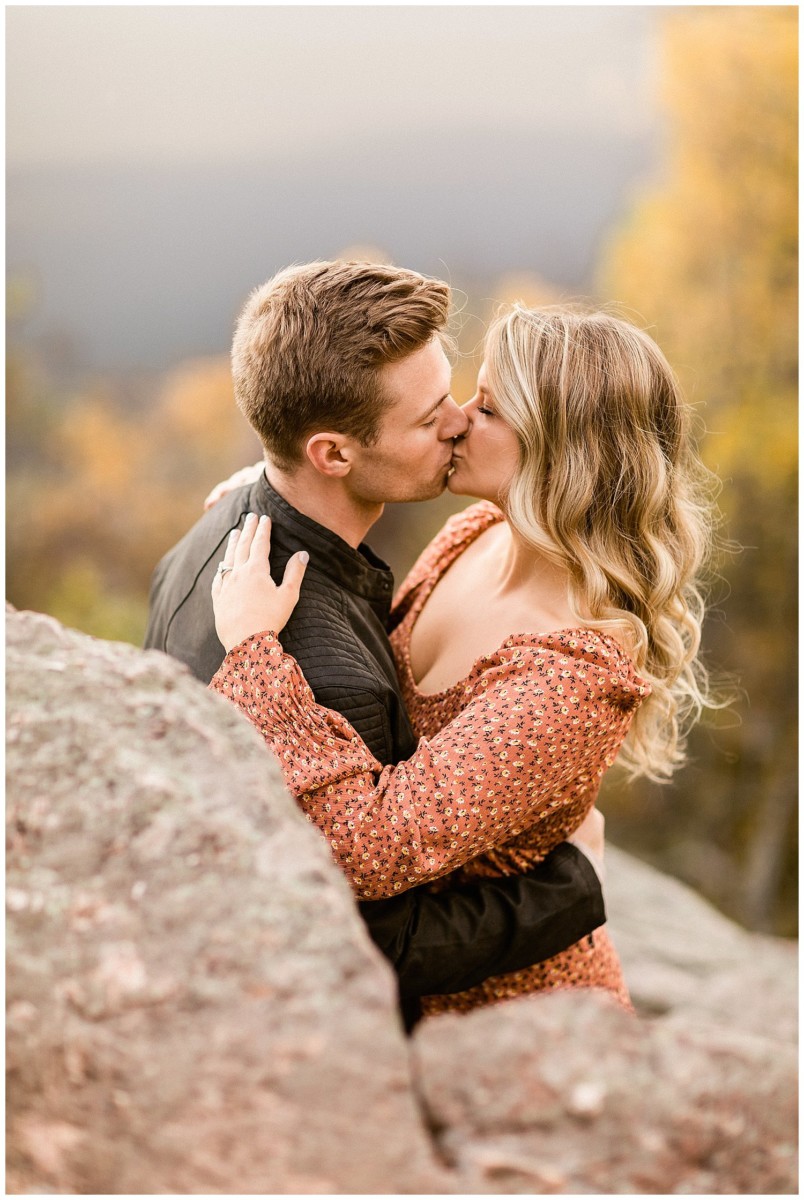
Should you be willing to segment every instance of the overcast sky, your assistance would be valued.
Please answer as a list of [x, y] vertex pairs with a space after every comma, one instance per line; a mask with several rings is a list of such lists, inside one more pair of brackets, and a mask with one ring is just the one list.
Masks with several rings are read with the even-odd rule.
[[79, 163], [210, 163], [309, 151], [385, 131], [393, 135], [427, 129], [583, 130], [643, 134], [655, 119], [655, 27], [662, 10], [653, 7], [461, 6], [371, 6], [137, 7], [7, 7], [7, 151], [9, 167]]

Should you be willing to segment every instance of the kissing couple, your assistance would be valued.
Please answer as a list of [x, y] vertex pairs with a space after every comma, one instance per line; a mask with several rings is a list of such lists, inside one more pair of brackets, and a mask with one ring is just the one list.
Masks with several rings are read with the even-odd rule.
[[[214, 489], [205, 515], [162, 560], [154, 573], [146, 643], [183, 661], [259, 730], [278, 762], [291, 795], [321, 833], [356, 894], [370, 933], [397, 971], [405, 1022], [556, 988], [596, 988], [632, 1008], [619, 962], [606, 930], [601, 890], [602, 820], [594, 807], [603, 774], [617, 758], [632, 775], [666, 781], [684, 760], [686, 732], [709, 698], [698, 654], [704, 605], [698, 580], [710, 554], [712, 524], [704, 471], [692, 441], [690, 411], [662, 351], [642, 329], [610, 313], [567, 306], [502, 311], [488, 327], [475, 395], [460, 407], [452, 396], [447, 333], [451, 301], [448, 284], [393, 266], [361, 262], [318, 262], [284, 269], [251, 295], [238, 320], [231, 356], [236, 401], [262, 442], [265, 460]], [[447, 522], [395, 592], [390, 570], [363, 541], [387, 502], [431, 500], [445, 490], [477, 500]]]

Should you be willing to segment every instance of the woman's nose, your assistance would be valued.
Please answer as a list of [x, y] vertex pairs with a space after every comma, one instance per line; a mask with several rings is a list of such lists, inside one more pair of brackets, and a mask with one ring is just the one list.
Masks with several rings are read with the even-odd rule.
[[461, 406], [461, 412], [465, 421], [465, 426], [460, 436], [464, 436], [470, 432], [473, 426], [474, 422], [477, 404], [477, 395], [472, 397]]

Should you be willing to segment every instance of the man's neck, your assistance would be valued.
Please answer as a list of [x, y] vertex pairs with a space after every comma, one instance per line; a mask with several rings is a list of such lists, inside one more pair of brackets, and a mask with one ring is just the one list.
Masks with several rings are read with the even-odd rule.
[[363, 542], [369, 530], [381, 516], [384, 508], [383, 504], [360, 505], [345, 490], [341, 481], [326, 478], [314, 470], [303, 467], [292, 473], [280, 471], [273, 463], [266, 461], [265, 474], [271, 486], [284, 499], [301, 513], [336, 534], [355, 549]]

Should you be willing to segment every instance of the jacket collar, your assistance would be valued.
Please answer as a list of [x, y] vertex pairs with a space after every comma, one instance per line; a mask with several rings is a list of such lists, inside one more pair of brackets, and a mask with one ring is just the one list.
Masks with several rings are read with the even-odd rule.
[[305, 548], [310, 554], [310, 568], [317, 569], [346, 589], [369, 600], [390, 601], [393, 590], [393, 577], [389, 566], [363, 542], [356, 550], [339, 536], [297, 510], [272, 487], [263, 472], [257, 483], [255, 499], [259, 510], [267, 512], [277, 524], [275, 539], [290, 554]]

